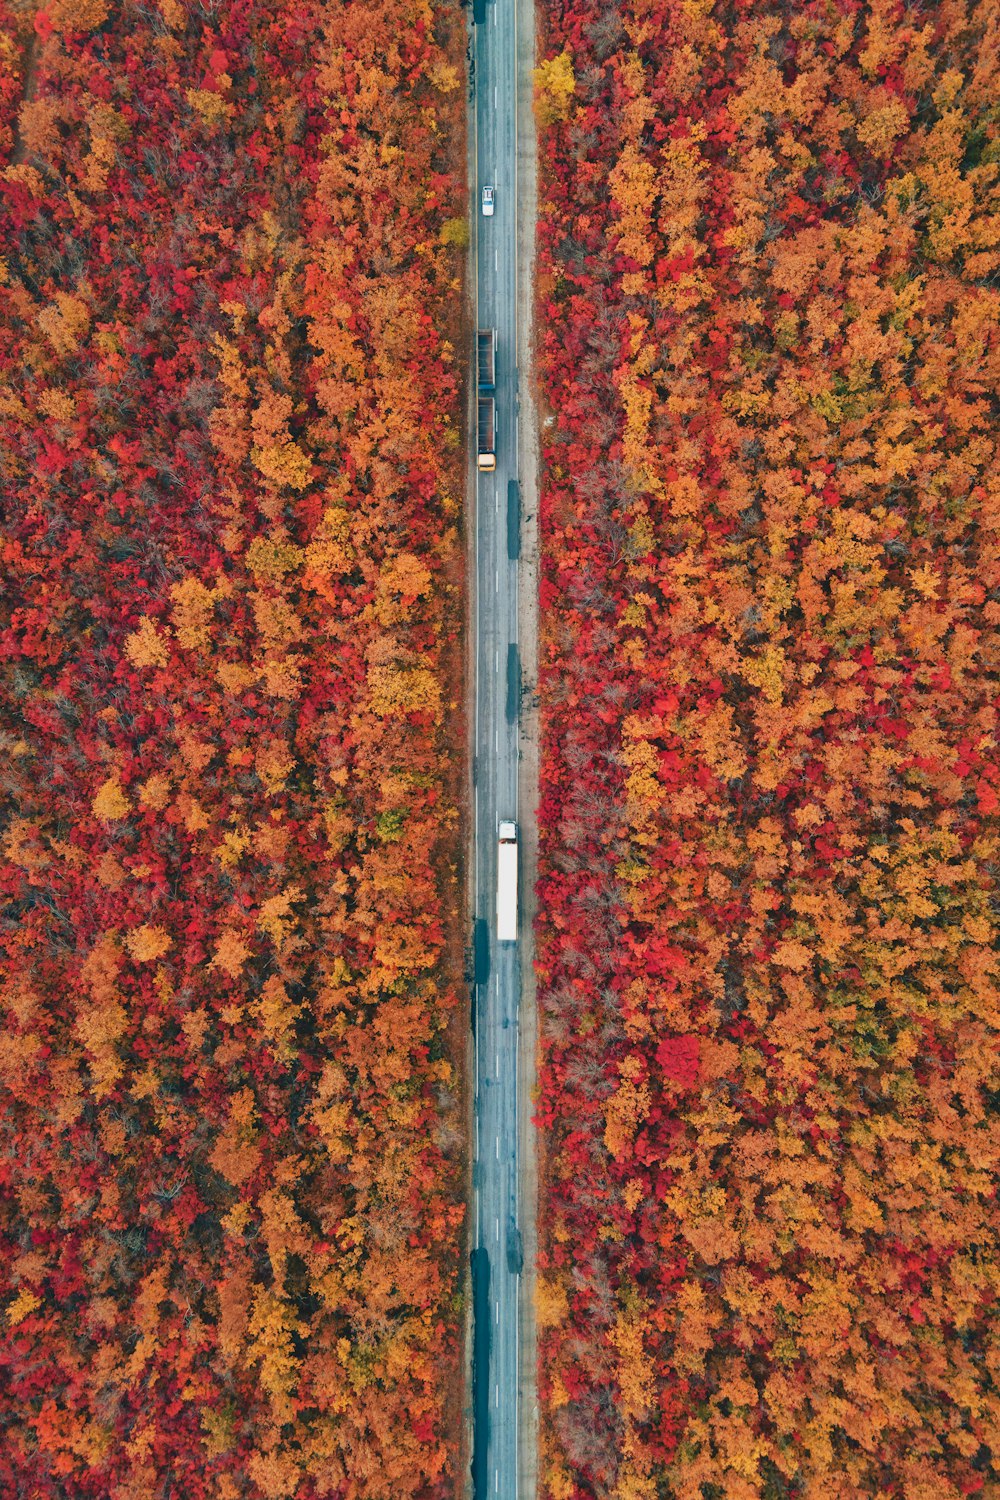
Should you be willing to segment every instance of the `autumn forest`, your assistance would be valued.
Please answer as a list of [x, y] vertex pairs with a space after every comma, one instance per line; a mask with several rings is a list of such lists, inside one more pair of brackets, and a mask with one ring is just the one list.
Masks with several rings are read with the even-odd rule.
[[[462, 0], [0, 0], [0, 1500], [457, 1500], [470, 1494], [470, 538], [475, 536], [469, 37], [478, 21]], [[520, 375], [538, 433], [538, 884], [523, 893], [537, 1020], [537, 1500], [957, 1500], [1000, 1495], [1000, 0], [537, 0], [530, 81], [538, 175], [532, 372]]]
[[460, 758], [443, 729], [460, 676], [462, 483], [454, 311], [464, 268], [445, 226], [463, 211], [459, 15], [420, 4], [196, 7], [60, 0], [33, 15], [5, 12], [2, 341], [4, 858], [2, 1090], [4, 1335], [0, 1493], [5, 1497], [413, 1496], [446, 1494], [457, 1438], [465, 1146], [455, 1016], [466, 1017], [457, 921]]

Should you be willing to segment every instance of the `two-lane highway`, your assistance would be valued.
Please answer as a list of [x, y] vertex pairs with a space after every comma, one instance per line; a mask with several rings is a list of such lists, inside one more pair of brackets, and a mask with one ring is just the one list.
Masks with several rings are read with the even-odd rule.
[[[475, 534], [474, 908], [476, 923], [475, 1056], [475, 1138], [477, 1370], [473, 1469], [475, 1500], [514, 1500], [518, 1496], [519, 1306], [520, 1263], [518, 1101], [519, 944], [497, 941], [496, 900], [499, 822], [518, 819], [518, 720], [520, 675], [517, 656], [518, 578], [516, 518], [508, 536], [508, 506], [518, 478], [516, 0], [476, 0], [474, 24], [477, 306], [479, 327], [496, 329], [496, 470], [478, 474]], [[495, 212], [488, 218], [480, 212], [483, 185], [495, 188]]]

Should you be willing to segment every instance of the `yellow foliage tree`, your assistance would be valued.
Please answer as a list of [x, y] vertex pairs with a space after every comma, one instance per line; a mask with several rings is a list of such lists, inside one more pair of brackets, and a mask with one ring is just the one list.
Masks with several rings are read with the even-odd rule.
[[133, 665], [140, 668], [152, 666], [163, 667], [168, 663], [168, 648], [166, 643], [157, 631], [154, 623], [148, 616], [142, 615], [138, 629], [126, 636], [125, 647], [126, 654]]
[[569, 51], [565, 50], [555, 57], [545, 60], [533, 72], [536, 116], [543, 127], [568, 119], [575, 90], [575, 79], [572, 60]]
[[250, 1340], [250, 1361], [259, 1362], [261, 1384], [271, 1399], [272, 1412], [277, 1423], [290, 1420], [293, 1409], [291, 1397], [297, 1377], [298, 1365], [294, 1356], [292, 1338], [293, 1331], [305, 1334], [308, 1330], [292, 1319], [287, 1304], [268, 1290], [259, 1287], [254, 1297], [248, 1325]]
[[126, 938], [126, 947], [132, 958], [139, 962], [153, 961], [163, 956], [171, 948], [172, 940], [169, 934], [162, 926], [143, 924]]
[[131, 805], [122, 789], [119, 778], [115, 775], [107, 779], [99, 789], [92, 802], [92, 809], [96, 816], [107, 821], [113, 821], [125, 818], [131, 810]]

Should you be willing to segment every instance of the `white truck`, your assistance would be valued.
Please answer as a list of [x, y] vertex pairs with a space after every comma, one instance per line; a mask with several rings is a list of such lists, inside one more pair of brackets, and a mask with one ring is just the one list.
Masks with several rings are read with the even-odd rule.
[[497, 939], [501, 942], [517, 942], [518, 869], [517, 824], [512, 821], [500, 821], [499, 826], [497, 877]]

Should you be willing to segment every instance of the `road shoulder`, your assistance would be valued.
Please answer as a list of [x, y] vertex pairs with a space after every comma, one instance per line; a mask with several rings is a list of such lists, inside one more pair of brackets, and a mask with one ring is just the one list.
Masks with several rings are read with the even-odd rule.
[[535, 1500], [538, 1490], [538, 1451], [539, 1429], [535, 1311], [538, 1170], [535, 1113], [538, 1032], [533, 931], [538, 861], [537, 813], [539, 777], [538, 635], [539, 544], [538, 537], [539, 452], [537, 411], [534, 396], [534, 261], [537, 212], [537, 152], [532, 73], [535, 62], [535, 6], [524, 1], [517, 8], [518, 271], [519, 463], [521, 490], [521, 554], [518, 602], [518, 633], [523, 678], [520, 725], [519, 804], [521, 812], [524, 901], [522, 915], [519, 1086], [520, 1185], [519, 1210], [524, 1252], [521, 1282], [521, 1329], [519, 1383], [520, 1471], [518, 1489], [521, 1500]]

